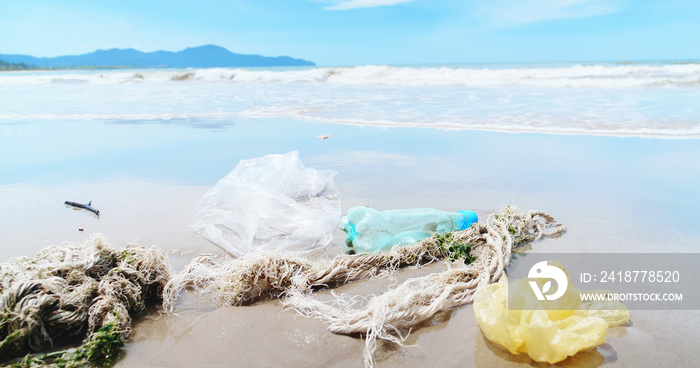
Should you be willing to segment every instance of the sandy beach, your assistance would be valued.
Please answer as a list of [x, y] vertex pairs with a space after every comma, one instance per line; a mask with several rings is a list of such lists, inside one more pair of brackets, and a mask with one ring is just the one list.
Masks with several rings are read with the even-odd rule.
[[[448, 211], [474, 209], [482, 221], [504, 205], [514, 204], [523, 210], [537, 209], [550, 214], [569, 228], [562, 238], [536, 241], [529, 252], [596, 253], [697, 253], [700, 237], [696, 211], [700, 204], [700, 147], [695, 139], [656, 139], [432, 129], [364, 127], [307, 122], [285, 118], [247, 118], [157, 120], [17, 120], [0, 128], [0, 231], [3, 235], [0, 261], [31, 254], [47, 245], [87, 239], [91, 234], [102, 233], [117, 247], [132, 242], [145, 246], [155, 245], [166, 251], [174, 272], [180, 271], [194, 256], [208, 253], [223, 257], [225, 252], [190, 229], [197, 200], [242, 159], [298, 150], [306, 167], [339, 171], [335, 181], [341, 192], [343, 212], [358, 204], [383, 209], [430, 207]], [[363, 339], [332, 334], [317, 320], [302, 318], [273, 300], [236, 308], [218, 308], [203, 296], [183, 294], [173, 316], [154, 307], [136, 320], [126, 352], [118, 367], [263, 366], [351, 367], [362, 366]], [[634, 311], [627, 326], [610, 329], [607, 344], [565, 360], [560, 366], [590, 367], [691, 366], [699, 360], [700, 311]], [[514, 356], [485, 339], [478, 327], [470, 304], [441, 313], [409, 334], [406, 351], [384, 343], [376, 359], [379, 367], [462, 367], [541, 366], [524, 356]], [[335, 290], [357, 296], [380, 293], [392, 283], [386, 280], [361, 280]], [[403, 270], [396, 276], [400, 280], [442, 270], [440, 264]], [[102, 216], [64, 206], [66, 201], [92, 202]], [[341, 230], [336, 230], [334, 243], [326, 250], [326, 256], [343, 253]]]

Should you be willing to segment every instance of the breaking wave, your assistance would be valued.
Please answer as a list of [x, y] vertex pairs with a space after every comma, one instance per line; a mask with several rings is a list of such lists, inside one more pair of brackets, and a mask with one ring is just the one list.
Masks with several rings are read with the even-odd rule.
[[700, 85], [700, 63], [645, 65], [632, 64], [628, 65], [574, 65], [562, 67], [525, 67], [511, 68], [505, 67], [493, 68], [457, 67], [448, 66], [434, 67], [359, 66], [353, 67], [324, 67], [290, 70], [229, 69], [223, 68], [180, 70], [155, 70], [95, 72], [36, 72], [4, 73], [0, 77], [0, 84], [44, 84], [67, 83], [111, 84], [128, 83], [319, 83], [347, 85], [436, 86], [469, 86], [473, 87], [492, 86], [584, 87], [644, 87]]
[[529, 66], [521, 64], [490, 64], [481, 69], [474, 66], [412, 67], [376, 66], [301, 68], [293, 69], [199, 69], [183, 70], [161, 69], [139, 70], [37, 72], [0, 72], [0, 125], [25, 120], [112, 120], [135, 123], [167, 121], [171, 124], [206, 124], [213, 121], [234, 121], [240, 117], [284, 117], [315, 122], [390, 127], [418, 127], [438, 129], [454, 129], [675, 138], [700, 138], [700, 63], [681, 64], [618, 64], [553, 66], [549, 65]]

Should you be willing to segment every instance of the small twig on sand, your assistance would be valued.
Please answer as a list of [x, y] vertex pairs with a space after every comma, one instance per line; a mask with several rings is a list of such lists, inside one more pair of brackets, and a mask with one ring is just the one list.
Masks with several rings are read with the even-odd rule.
[[92, 207], [91, 206], [92, 201], [88, 202], [87, 204], [83, 204], [70, 201], [65, 201], [65, 204], [68, 205], [88, 210], [94, 213], [98, 216], [99, 216], [99, 210], [96, 209]]

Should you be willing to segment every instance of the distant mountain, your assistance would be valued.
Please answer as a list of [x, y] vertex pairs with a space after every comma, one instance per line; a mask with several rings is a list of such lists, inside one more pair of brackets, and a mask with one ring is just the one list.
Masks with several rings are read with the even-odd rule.
[[88, 54], [42, 58], [25, 55], [10, 55], [0, 54], [0, 60], [10, 63], [22, 63], [37, 66], [41, 68], [110, 67], [165, 67], [176, 68], [241, 67], [299, 66], [315, 66], [313, 62], [286, 56], [272, 57], [253, 55], [236, 54], [222, 47], [213, 45], [206, 45], [197, 47], [187, 48], [179, 52], [161, 51], [149, 52], [145, 53], [134, 49], [120, 49], [98, 50]]

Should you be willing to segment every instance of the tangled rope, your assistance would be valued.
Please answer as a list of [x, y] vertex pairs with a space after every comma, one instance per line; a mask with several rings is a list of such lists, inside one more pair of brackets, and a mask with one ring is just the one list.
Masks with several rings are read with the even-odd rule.
[[15, 357], [51, 348], [58, 339], [86, 334], [79, 348], [44, 354], [28, 354], [17, 365], [22, 366], [50, 365], [62, 367], [77, 367], [101, 365], [111, 365], [119, 354], [131, 327], [131, 315], [143, 311], [148, 300], [159, 300], [164, 286], [169, 278], [169, 267], [162, 252], [154, 248], [146, 249], [132, 244], [120, 249], [110, 247], [102, 237], [95, 237], [84, 244], [68, 244], [53, 246], [44, 249], [31, 258], [16, 258], [0, 266], [0, 363]]
[[[314, 260], [269, 252], [255, 253], [240, 259], [228, 259], [220, 263], [209, 257], [198, 257], [181, 273], [173, 277], [164, 288], [163, 304], [166, 310], [173, 311], [178, 293], [187, 288], [194, 288], [210, 294], [221, 306], [234, 306], [248, 304], [267, 298], [284, 298], [282, 304], [304, 316], [317, 318], [327, 324], [330, 331], [341, 334], [363, 333], [366, 337], [364, 356], [366, 366], [373, 366], [378, 339], [404, 345], [401, 331], [428, 319], [438, 312], [473, 301], [475, 292], [479, 287], [499, 280], [510, 261], [512, 249], [520, 243], [537, 240], [544, 236], [554, 237], [564, 232], [565, 228], [550, 216], [538, 211], [522, 213], [513, 207], [506, 207], [490, 216], [487, 224], [474, 224], [469, 229], [451, 234], [429, 238], [412, 245], [393, 247], [390, 252], [339, 256], [332, 260]], [[338, 286], [353, 280], [386, 275], [401, 267], [431, 263], [445, 258], [446, 271], [422, 277], [410, 279], [380, 295], [368, 299], [367, 303], [359, 306], [355, 299], [341, 295], [331, 302], [320, 301], [312, 294], [313, 290]]]

